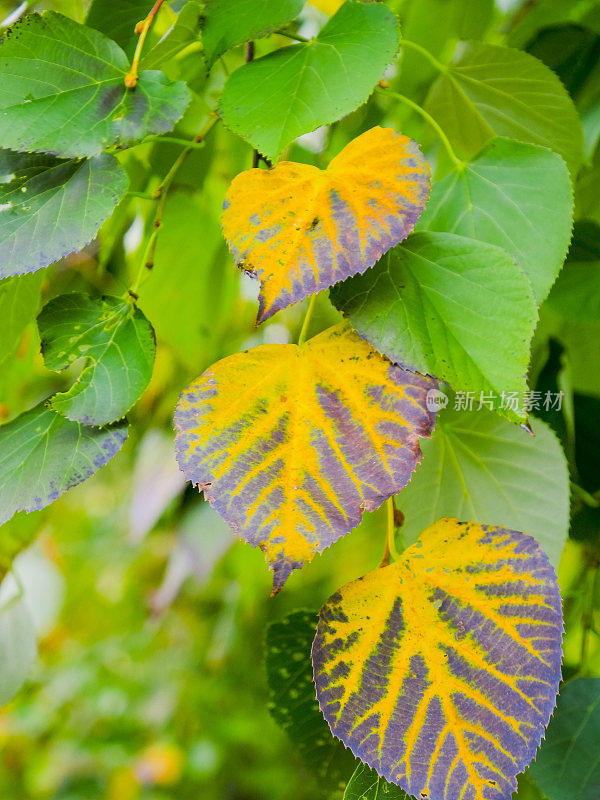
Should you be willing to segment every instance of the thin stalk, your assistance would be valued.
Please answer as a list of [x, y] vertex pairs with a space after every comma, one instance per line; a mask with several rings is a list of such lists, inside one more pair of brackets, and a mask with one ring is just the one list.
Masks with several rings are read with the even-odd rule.
[[[162, 224], [163, 212], [168, 192], [181, 166], [194, 147], [187, 146], [179, 155], [157, 188], [153, 191], [151, 196], [153, 200], [158, 202], [157, 208], [153, 224], [153, 229], [146, 244], [134, 284], [127, 293], [133, 300], [137, 299], [137, 291], [154, 265], [154, 258], [158, 234]], [[194, 143], [201, 143], [213, 126], [219, 121], [219, 117], [214, 114], [202, 131], [194, 138]]]
[[389, 497], [385, 505], [387, 513], [386, 538], [386, 551], [388, 555], [388, 562], [390, 554], [395, 562], [401, 557], [396, 547], [396, 524], [394, 502], [394, 497]]
[[138, 72], [141, 55], [144, 43], [147, 35], [154, 20], [164, 1], [165, 0], [157, 0], [145, 19], [141, 21], [136, 25], [135, 32], [139, 37], [130, 69], [124, 80], [126, 88], [134, 88], [138, 82], [139, 76]]
[[310, 41], [310, 40], [300, 35], [284, 30], [277, 30], [273, 33], [299, 42], [305, 43]]
[[315, 306], [316, 302], [317, 294], [313, 294], [311, 297], [303, 322], [298, 339], [298, 345], [302, 345], [306, 340]]
[[443, 130], [434, 118], [428, 112], [415, 102], [409, 98], [397, 92], [379, 87], [378, 91], [393, 97], [409, 106], [415, 111], [433, 127], [443, 144], [450, 158], [458, 169], [463, 169], [465, 165], [464, 161], [458, 158], [452, 147], [448, 138]]
[[156, 134], [158, 135], [150, 135], [144, 138], [139, 144], [143, 144], [155, 141], [176, 144], [183, 147], [187, 147], [193, 149], [202, 149], [205, 145], [204, 141], [188, 140], [172, 136], [165, 136]]
[[429, 61], [436, 70], [440, 72], [447, 72], [447, 67], [434, 57], [427, 49], [416, 43], [402, 38], [401, 42], [401, 46], [406, 46], [415, 51], [418, 52]]

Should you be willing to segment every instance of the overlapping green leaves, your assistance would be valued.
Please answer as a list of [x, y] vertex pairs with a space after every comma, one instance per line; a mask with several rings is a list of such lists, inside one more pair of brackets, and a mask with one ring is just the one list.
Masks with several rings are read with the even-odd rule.
[[191, 95], [184, 83], [170, 83], [162, 73], [155, 71], [142, 72], [136, 88], [127, 90], [124, 82], [129, 66], [128, 58], [118, 45], [99, 32], [79, 24], [50, 10], [42, 15], [32, 14], [25, 17], [8, 32], [0, 46], [0, 68], [3, 78], [0, 88], [0, 140], [3, 146], [19, 151], [42, 152], [68, 158], [97, 155], [110, 146], [131, 144], [149, 134], [158, 134], [172, 129], [187, 107]]
[[[401, 494], [401, 507], [405, 515], [405, 523], [402, 529], [407, 542], [413, 542], [424, 528], [442, 516], [487, 520], [491, 523], [519, 529], [537, 539], [556, 568], [559, 562], [569, 526], [569, 479], [567, 463], [557, 438], [545, 423], [538, 420], [532, 422], [534, 436], [502, 419], [466, 396], [453, 401], [459, 408], [449, 408], [438, 415], [435, 436], [423, 445], [424, 456], [411, 481]], [[533, 401], [543, 405], [545, 398], [541, 397]]]
[[517, 393], [520, 397], [526, 390], [525, 376], [529, 357], [529, 346], [537, 317], [536, 309], [527, 279], [511, 256], [500, 248], [460, 236], [443, 233], [420, 233], [388, 252], [372, 269], [337, 286], [330, 292], [333, 301], [346, 315], [359, 334], [390, 359], [408, 369], [432, 375], [449, 382], [454, 389], [493, 396], [491, 403], [504, 415], [515, 421], [527, 418], [522, 408], [501, 407], [502, 393]]
[[85, 358], [85, 365], [78, 379], [68, 391], [54, 395], [49, 402], [52, 408], [71, 420], [89, 425], [101, 425], [113, 422], [123, 417], [136, 401], [146, 387], [152, 375], [155, 352], [155, 342], [152, 327], [142, 312], [125, 299], [108, 297], [96, 300], [81, 294], [67, 294], [50, 301], [44, 308], [38, 319], [42, 350], [47, 368], [58, 371], [65, 369], [79, 359]]
[[206, 18], [202, 38], [205, 55], [209, 66], [213, 64], [217, 58], [230, 48], [241, 43], [267, 35], [295, 18], [304, 4], [304, 0], [238, 0], [233, 7], [230, 0], [208, 0], [205, 14]]
[[581, 123], [572, 100], [557, 76], [543, 63], [527, 53], [501, 46], [471, 42], [461, 49], [458, 57], [438, 78], [431, 88], [426, 105], [441, 126], [460, 155], [473, 156], [494, 136], [501, 136], [548, 147], [561, 155], [574, 175], [583, 158], [583, 141]]
[[567, 251], [571, 234], [573, 207], [572, 190], [568, 171], [561, 157], [545, 148], [496, 137], [471, 160], [454, 169], [441, 180], [434, 182], [429, 202], [419, 222], [419, 229], [459, 234], [502, 247], [515, 258], [531, 282], [535, 299], [539, 304], [545, 298], [561, 267]]
[[19, 153], [0, 149], [0, 278], [35, 271], [46, 266], [72, 252], [79, 250], [91, 241], [102, 224], [110, 215], [128, 188], [127, 177], [117, 160], [111, 155], [103, 154], [87, 160], [59, 159], [49, 155]]
[[273, 160], [297, 137], [344, 116], [365, 102], [398, 49], [398, 27], [393, 13], [382, 4], [364, 4], [355, 0], [347, 0], [313, 40], [283, 48], [239, 68], [228, 80], [221, 99], [220, 111], [226, 125], [247, 140], [262, 153]]

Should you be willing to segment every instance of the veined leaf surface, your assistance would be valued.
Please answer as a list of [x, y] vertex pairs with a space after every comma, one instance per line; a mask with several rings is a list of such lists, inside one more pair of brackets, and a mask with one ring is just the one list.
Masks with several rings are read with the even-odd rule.
[[127, 423], [121, 423], [110, 428], [90, 428], [69, 420], [41, 404], [0, 427], [0, 526], [18, 511], [24, 510], [28, 512], [39, 510], [53, 502], [68, 489], [84, 481], [109, 461], [122, 447], [127, 437], [128, 429]]
[[532, 760], [554, 706], [560, 678], [562, 627], [561, 603], [555, 572], [535, 540], [518, 532], [444, 518], [426, 530], [399, 562], [375, 570], [338, 590], [323, 606], [312, 652], [318, 700], [332, 731], [363, 761], [416, 797], [438, 800], [509, 800], [516, 787], [516, 775]]
[[425, 205], [429, 190], [429, 168], [415, 142], [389, 128], [374, 127], [350, 142], [325, 170], [293, 162], [281, 162], [272, 170], [251, 169], [236, 176], [226, 196], [223, 217], [223, 231], [238, 265], [261, 280], [258, 321], [263, 321], [279, 310], [354, 274], [363, 272], [411, 232]]
[[87, 160], [61, 159], [42, 154], [31, 154], [0, 150], [0, 278], [34, 272], [73, 252], [80, 250], [94, 238], [103, 222], [110, 216], [128, 188], [128, 178], [117, 159], [106, 153]]
[[429, 379], [403, 371], [371, 348], [344, 324], [329, 329], [302, 345], [265, 345], [220, 360], [183, 393], [175, 415], [177, 457], [183, 473], [203, 491], [210, 503], [246, 541], [262, 549], [274, 573], [274, 591], [279, 590], [293, 569], [300, 568], [359, 523], [364, 509], [372, 510], [405, 486], [420, 458], [419, 437], [431, 435], [435, 415], [426, 408], [426, 392], [436, 384]]
[[124, 81], [129, 69], [129, 59], [117, 44], [99, 32], [52, 11], [28, 14], [8, 31], [0, 47], [0, 139], [2, 146], [20, 151], [43, 152], [66, 157], [94, 156], [113, 144], [125, 146], [150, 134], [158, 134], [171, 130], [183, 114], [190, 100], [189, 90], [183, 82], [170, 83], [160, 71], [142, 71], [135, 89], [126, 89]]
[[47, 368], [57, 371], [65, 369], [78, 359], [85, 358], [86, 363], [79, 378], [68, 391], [54, 395], [49, 402], [52, 408], [72, 420], [89, 425], [101, 425], [113, 422], [123, 417], [142, 393], [151, 379], [156, 349], [153, 329], [142, 312], [123, 298], [107, 297], [97, 300], [86, 295], [73, 293], [56, 297], [45, 306], [38, 318], [42, 351]]
[[340, 741], [333, 738], [321, 713], [316, 699], [310, 654], [319, 615], [311, 611], [298, 610], [268, 627], [265, 642], [265, 664], [270, 692], [270, 708], [272, 716], [292, 741], [298, 754], [316, 778], [316, 788], [319, 795], [331, 800], [340, 797], [346, 783], [356, 766], [356, 760], [351, 753]]
[[234, 6], [229, 0], [209, 0], [206, 9], [206, 19], [202, 35], [203, 46], [208, 65], [212, 66], [219, 56], [234, 46], [250, 40], [265, 36], [293, 20], [303, 7], [303, 0], [237, 0]]
[[392, 11], [381, 3], [368, 3], [346, 0], [313, 40], [287, 46], [240, 67], [228, 79], [222, 95], [219, 110], [226, 126], [249, 142], [272, 161], [297, 137], [337, 120], [352, 112], [366, 101], [398, 50], [399, 36], [397, 21]]
[[548, 147], [562, 155], [574, 177], [583, 158], [583, 139], [581, 123], [573, 102], [557, 75], [543, 63], [528, 53], [506, 47], [477, 42], [467, 43], [457, 50], [457, 57], [437, 79], [430, 89], [427, 99], [427, 108], [441, 125], [459, 155], [471, 156], [479, 151], [494, 135]]
[[547, 148], [496, 137], [475, 157], [433, 184], [430, 200], [419, 222], [419, 229], [459, 234], [502, 247], [516, 259], [530, 281], [537, 304], [544, 300], [564, 261], [571, 235], [573, 211], [573, 193], [568, 169], [560, 156]]
[[334, 287], [330, 295], [334, 303], [345, 314], [358, 333], [389, 358], [404, 367], [448, 381], [455, 390], [486, 397], [494, 408], [513, 421], [526, 421], [527, 415], [522, 407], [508, 408], [501, 400], [507, 393], [522, 395], [527, 390], [526, 377], [530, 345], [537, 318], [537, 311], [529, 282], [514, 260], [504, 249], [469, 238], [448, 233], [416, 233], [404, 243], [389, 251], [373, 268]]

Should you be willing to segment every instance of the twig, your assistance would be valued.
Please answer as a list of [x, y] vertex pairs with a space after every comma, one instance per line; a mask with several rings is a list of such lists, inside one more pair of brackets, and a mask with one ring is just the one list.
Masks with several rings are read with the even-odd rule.
[[[162, 225], [163, 212], [168, 192], [181, 166], [188, 155], [194, 149], [191, 142], [179, 155], [157, 188], [152, 192], [151, 199], [158, 202], [152, 230], [144, 251], [136, 279], [133, 285], [127, 293], [133, 300], [137, 300], [137, 294], [140, 286], [143, 282], [145, 277], [154, 266], [154, 258], [159, 230]], [[205, 137], [214, 125], [220, 120], [214, 111], [210, 120], [203, 130], [193, 140], [196, 144], [203, 141]]]
[[164, 0], [157, 0], [145, 19], [138, 22], [135, 28], [135, 32], [139, 37], [130, 69], [124, 80], [126, 88], [135, 88], [139, 78], [138, 72], [142, 49], [145, 39], [156, 16]]

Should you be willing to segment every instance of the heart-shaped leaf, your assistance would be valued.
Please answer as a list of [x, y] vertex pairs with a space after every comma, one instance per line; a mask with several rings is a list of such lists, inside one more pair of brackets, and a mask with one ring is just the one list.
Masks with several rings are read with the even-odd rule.
[[[520, 529], [537, 540], [557, 570], [569, 527], [569, 476], [567, 462], [559, 441], [551, 429], [539, 419], [530, 418], [533, 435], [473, 402], [464, 395], [454, 398], [454, 408], [448, 408], [438, 414], [435, 435], [423, 444], [424, 457], [401, 497], [401, 507], [405, 515], [403, 534], [408, 543], [415, 541], [421, 531], [443, 516], [484, 519], [496, 525]], [[545, 398], [532, 392], [533, 410], [541, 409]]]
[[127, 145], [149, 135], [170, 131], [183, 114], [190, 100], [189, 90], [183, 82], [170, 83], [159, 71], [142, 72], [135, 89], [126, 89], [124, 81], [129, 69], [129, 59], [120, 47], [101, 33], [54, 12], [48, 11], [42, 15], [28, 14], [8, 31], [0, 46], [0, 141], [4, 147], [20, 151], [43, 152], [66, 157], [93, 156], [112, 145]]
[[226, 125], [233, 131], [246, 139], [263, 154], [274, 160], [297, 137], [349, 114], [366, 101], [397, 52], [399, 40], [398, 26], [394, 15], [390, 9], [379, 3], [366, 4], [355, 0], [347, 0], [322, 29], [315, 40], [282, 48], [236, 70], [226, 83], [219, 110]]
[[41, 509], [53, 502], [68, 489], [84, 481], [109, 461], [122, 447], [127, 437], [128, 427], [125, 422], [109, 428], [91, 428], [69, 420], [41, 404], [4, 425], [0, 426], [0, 525], [7, 521], [18, 511], [24, 510], [29, 512]]
[[212, 505], [245, 540], [262, 549], [274, 573], [274, 591], [279, 590], [293, 569], [298, 569], [360, 523], [363, 510], [372, 510], [405, 486], [420, 458], [419, 437], [430, 436], [435, 416], [425, 408], [427, 390], [436, 386], [431, 380], [403, 371], [371, 348], [344, 324], [329, 329], [302, 345], [265, 345], [226, 358], [214, 365], [183, 393], [175, 417], [177, 458], [184, 475], [201, 489]]
[[512, 48], [482, 43], [468, 43], [461, 47], [455, 60], [442, 74], [432, 86], [427, 99], [427, 108], [441, 125], [453, 145], [461, 155], [471, 156], [480, 151], [487, 141], [495, 136], [501, 136], [548, 147], [561, 155], [574, 176], [583, 158], [583, 137], [581, 123], [573, 102], [559, 78], [543, 63], [527, 53]]
[[533, 758], [553, 709], [560, 679], [562, 624], [561, 601], [555, 573], [535, 539], [511, 530], [444, 518], [426, 530], [397, 563], [375, 570], [338, 590], [323, 606], [312, 651], [317, 694], [322, 711], [333, 732], [363, 761], [415, 797], [431, 800], [509, 800], [516, 787], [516, 776]]
[[419, 229], [459, 234], [502, 247], [515, 258], [529, 279], [538, 305], [544, 300], [564, 261], [571, 235], [573, 211], [573, 192], [567, 167], [559, 155], [545, 148], [496, 137], [471, 161], [464, 164], [433, 184], [430, 200], [419, 222]]
[[60, 159], [42, 154], [29, 154], [0, 150], [0, 278], [39, 270], [70, 253], [81, 249], [93, 239], [102, 224], [110, 215], [128, 188], [128, 178], [116, 158], [106, 154], [82, 161]]
[[279, 310], [354, 274], [363, 272], [411, 232], [424, 207], [429, 191], [429, 169], [416, 143], [390, 128], [374, 127], [356, 138], [323, 170], [304, 164], [283, 161], [272, 170], [249, 169], [235, 177], [226, 196], [223, 217], [223, 231], [238, 265], [261, 280], [258, 321], [263, 321]]
[[142, 312], [127, 301], [120, 298], [106, 297], [96, 300], [82, 294], [66, 294], [53, 299], [44, 308], [38, 318], [42, 351], [47, 368], [57, 371], [65, 369], [80, 358], [86, 358], [86, 363], [79, 378], [68, 391], [54, 395], [49, 402], [53, 409], [70, 419], [88, 425], [104, 425], [123, 417], [144, 391], [152, 375], [155, 353], [155, 341], [152, 327]]
[[503, 249], [472, 239], [447, 233], [418, 233], [386, 254], [372, 269], [335, 287], [331, 293], [334, 304], [347, 315], [353, 327], [379, 351], [405, 368], [432, 375], [449, 382], [453, 389], [471, 393], [513, 421], [524, 421], [527, 416], [522, 403], [510, 407], [503, 402], [508, 393], [522, 397], [527, 388], [526, 379], [530, 343], [537, 319], [537, 312], [529, 282], [514, 260]]

